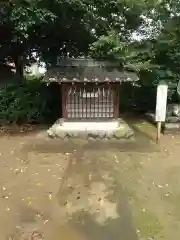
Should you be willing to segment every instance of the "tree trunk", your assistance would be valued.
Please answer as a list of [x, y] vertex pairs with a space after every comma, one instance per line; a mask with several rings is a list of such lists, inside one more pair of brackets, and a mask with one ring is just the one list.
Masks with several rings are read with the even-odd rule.
[[18, 56], [14, 58], [14, 60], [16, 71], [16, 75], [20, 82], [21, 84], [24, 80], [24, 73], [23, 75], [24, 71], [23, 58], [23, 56]]

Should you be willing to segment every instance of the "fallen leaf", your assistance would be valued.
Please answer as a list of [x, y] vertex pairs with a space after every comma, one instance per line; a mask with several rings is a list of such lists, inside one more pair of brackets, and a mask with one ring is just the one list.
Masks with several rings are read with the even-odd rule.
[[42, 233], [35, 231], [34, 231], [30, 234], [30, 236], [31, 234], [30, 239], [34, 240], [32, 239], [37, 239], [41, 240], [45, 238], [44, 237]]
[[104, 200], [104, 199], [100, 199], [99, 201], [101, 206], [102, 204], [103, 206]]
[[89, 180], [93, 179], [92, 178], [92, 174], [89, 174]]
[[142, 212], [146, 212], [146, 209], [144, 208], [143, 207]]
[[41, 216], [41, 214], [37, 213], [36, 216], [40, 218]]
[[14, 173], [18, 174], [20, 170], [21, 169], [16, 169], [15, 168]]
[[30, 197], [28, 197], [28, 205], [31, 205], [32, 203], [32, 201]]
[[51, 201], [52, 197], [52, 193], [49, 194], [49, 198]]
[[56, 166], [61, 167], [61, 165], [60, 164], [56, 164]]

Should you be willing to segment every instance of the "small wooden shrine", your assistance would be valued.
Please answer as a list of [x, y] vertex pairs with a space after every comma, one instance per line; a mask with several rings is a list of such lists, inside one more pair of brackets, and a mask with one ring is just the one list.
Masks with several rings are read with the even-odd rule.
[[73, 120], [78, 121], [87, 120], [91, 121], [100, 120], [105, 121], [119, 118], [119, 110], [120, 88], [120, 83], [131, 81], [135, 81], [139, 79], [136, 74], [132, 72], [127, 72], [122, 70], [117, 62], [97, 61], [90, 59], [62, 59], [58, 61], [56, 68], [49, 68], [45, 77], [48, 81], [52, 82], [57, 82], [61, 84], [62, 98], [62, 118], [65, 120]]

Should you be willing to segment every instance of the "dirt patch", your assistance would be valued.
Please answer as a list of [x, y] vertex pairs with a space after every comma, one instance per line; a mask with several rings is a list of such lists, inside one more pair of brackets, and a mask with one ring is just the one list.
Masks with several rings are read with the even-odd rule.
[[[27, 240], [31, 239], [64, 240], [102, 240], [116, 239], [129, 240], [162, 239], [166, 240], [180, 238], [180, 211], [179, 198], [180, 180], [179, 171], [180, 167], [179, 156], [180, 152], [179, 148], [180, 138], [168, 136], [163, 137], [159, 147], [152, 141], [155, 134], [154, 128], [148, 127], [141, 123], [138, 127], [142, 132], [146, 131], [147, 135], [136, 135], [135, 141], [89, 141], [81, 139], [66, 141], [38, 138], [36, 133], [12, 136], [1, 136], [0, 141], [0, 210], [1, 214], [0, 223], [2, 227], [0, 233], [0, 239]], [[146, 136], [152, 133], [151, 137]]]

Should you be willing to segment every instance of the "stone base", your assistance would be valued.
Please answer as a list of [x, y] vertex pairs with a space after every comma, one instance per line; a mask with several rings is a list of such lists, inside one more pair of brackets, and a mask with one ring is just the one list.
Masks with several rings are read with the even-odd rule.
[[174, 116], [169, 116], [171, 117], [167, 117], [166, 122], [169, 123], [180, 123], [180, 119], [179, 118]]
[[[163, 134], [179, 134], [180, 132], [180, 119], [177, 117], [173, 116], [169, 116], [168, 118], [167, 116], [166, 122], [162, 124], [162, 130]], [[156, 123], [155, 120], [155, 114], [151, 113], [147, 113], [146, 116], [146, 117], [150, 122], [155, 123]]]
[[58, 120], [53, 125], [47, 132], [50, 138], [58, 138], [65, 139], [73, 137], [81, 137], [91, 139], [103, 139], [107, 140], [116, 139], [128, 139], [133, 137], [134, 133], [133, 131], [126, 122], [121, 119], [119, 119], [114, 121], [90, 122], [83, 122], [85, 121], [79, 122], [73, 122]]
[[163, 133], [166, 134], [179, 134], [180, 132], [180, 123], [165, 123], [163, 127]]

